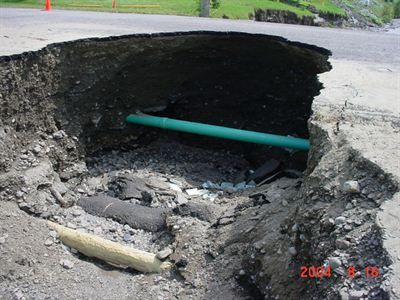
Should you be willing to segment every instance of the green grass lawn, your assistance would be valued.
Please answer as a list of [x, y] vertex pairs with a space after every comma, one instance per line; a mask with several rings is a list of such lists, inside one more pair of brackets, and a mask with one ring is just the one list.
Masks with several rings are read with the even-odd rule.
[[[197, 16], [199, 13], [199, 4], [198, 0], [117, 0], [117, 12], [127, 12], [157, 14], [168, 14]], [[278, 0], [220, 0], [220, 4], [219, 8], [211, 10], [211, 17], [218, 17], [226, 16], [232, 19], [248, 19], [250, 13], [253, 13], [255, 9], [269, 9], [288, 10], [294, 12], [300, 16], [313, 14], [303, 7], [296, 7], [283, 3]], [[73, 9], [103, 11], [111, 11], [112, 0], [52, 0], [52, 6], [56, 9]], [[301, 5], [313, 4], [318, 10], [335, 13], [343, 13], [341, 9], [336, 6], [329, 0], [299, 0]], [[0, 0], [0, 6], [15, 7], [35, 7], [40, 8], [44, 7], [44, 0]], [[134, 7], [134, 5], [157, 5], [153, 7]]]
[[318, 10], [322, 12], [326, 12], [340, 15], [344, 15], [345, 13], [345, 11], [337, 6], [332, 2], [328, 0], [313, 0], [309, 1], [305, 0], [300, 0], [300, 2], [301, 4], [306, 6], [310, 4], [317, 8]]
[[232, 19], [248, 19], [250, 13], [254, 13], [254, 9], [267, 9], [286, 10], [294, 12], [299, 16], [308, 15], [312, 15], [312, 13], [305, 9], [298, 8], [278, 1], [262, 0], [221, 0], [220, 8], [216, 9], [212, 9], [211, 14], [214, 17], [222, 17], [223, 15], [227, 16]]

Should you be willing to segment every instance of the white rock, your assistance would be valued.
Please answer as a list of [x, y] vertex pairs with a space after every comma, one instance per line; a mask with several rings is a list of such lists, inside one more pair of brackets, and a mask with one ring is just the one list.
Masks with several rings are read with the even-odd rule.
[[177, 184], [169, 183], [170, 188], [175, 191], [180, 192], [182, 192], [182, 190]]
[[74, 267], [74, 263], [71, 261], [66, 259], [62, 259], [60, 262], [61, 265], [66, 269], [72, 269]]
[[340, 216], [335, 219], [335, 224], [337, 225], [342, 224], [346, 222], [346, 218], [344, 216]]
[[164, 250], [160, 251], [156, 254], [156, 257], [161, 260], [164, 260], [165, 259], [173, 253], [173, 250], [169, 248], [165, 248]]
[[289, 254], [293, 256], [294, 256], [298, 253], [297, 252], [295, 248], [296, 247], [289, 247], [288, 250]]
[[39, 145], [35, 145], [32, 150], [35, 154], [39, 154], [41, 151], [42, 150], [40, 146]]
[[58, 237], [58, 235], [57, 231], [53, 230], [50, 230], [48, 234], [48, 235], [54, 239]]
[[49, 239], [46, 239], [46, 241], [44, 243], [45, 246], [49, 246], [53, 245], [54, 242], [53, 241], [50, 237]]
[[66, 225], [66, 227], [73, 229], [76, 229], [78, 227], [76, 225], [70, 222], [69, 221]]
[[344, 191], [348, 193], [360, 193], [360, 186], [358, 182], [356, 181], [346, 181], [343, 185], [343, 191]]
[[341, 261], [339, 257], [329, 257], [328, 260], [329, 267], [330, 265], [332, 269], [335, 269], [341, 266], [342, 265]]
[[188, 201], [184, 195], [182, 193], [178, 192], [175, 198], [175, 202], [179, 205], [181, 205], [187, 203]]
[[25, 192], [19, 191], [16, 192], [16, 197], [19, 199], [23, 197], [24, 193]]
[[196, 188], [192, 189], [187, 189], [186, 192], [189, 196], [194, 196], [207, 194], [208, 192], [207, 190], [203, 190], [203, 189], [200, 190]]
[[364, 290], [356, 291], [357, 290], [353, 290], [349, 291], [349, 300], [357, 300], [363, 297], [363, 296], [365, 292]]
[[216, 193], [208, 193], [206, 194], [205, 194], [201, 197], [204, 199], [208, 200], [212, 202], [214, 202], [217, 197], [218, 199], [218, 194]]
[[59, 130], [61, 131], [58, 131], [54, 133], [53, 133], [52, 137], [54, 138], [52, 139], [58, 140], [56, 139], [61, 139], [66, 136], [65, 132], [63, 130]]
[[335, 243], [335, 244], [338, 249], [348, 249], [350, 246], [352, 244], [348, 241], [341, 239], [337, 239]]

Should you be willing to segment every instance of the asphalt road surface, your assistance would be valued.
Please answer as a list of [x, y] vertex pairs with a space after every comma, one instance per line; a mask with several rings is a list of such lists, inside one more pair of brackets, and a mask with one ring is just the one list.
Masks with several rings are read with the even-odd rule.
[[108, 13], [62, 10], [55, 10], [48, 12], [36, 9], [24, 9], [0, 8], [0, 55], [9, 55], [39, 49], [51, 43], [90, 37], [103, 37], [129, 34], [201, 30], [216, 31], [234, 31], [252, 33], [258, 33], [281, 36], [290, 40], [317, 45], [332, 50], [334, 59], [339, 59], [400, 64], [400, 41], [399, 28], [392, 29], [388, 32], [378, 32], [359, 30], [350, 30], [258, 22], [242, 20], [230, 20], [175, 16]]

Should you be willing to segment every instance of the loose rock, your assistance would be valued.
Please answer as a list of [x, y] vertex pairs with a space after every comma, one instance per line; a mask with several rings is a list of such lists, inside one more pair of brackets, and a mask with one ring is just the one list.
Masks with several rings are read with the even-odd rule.
[[328, 260], [329, 267], [330, 265], [332, 269], [335, 269], [341, 266], [342, 264], [342, 263], [339, 257], [329, 257]]
[[74, 267], [74, 263], [71, 261], [66, 259], [62, 259], [60, 262], [61, 265], [66, 269], [72, 269]]
[[337, 239], [335, 243], [337, 248], [340, 249], [345, 250], [343, 249], [348, 249], [350, 246], [352, 244], [348, 241], [341, 239]]
[[360, 193], [360, 186], [358, 182], [356, 181], [346, 181], [343, 185], [343, 190], [348, 193]]
[[346, 222], [346, 218], [344, 216], [340, 216], [335, 219], [335, 224], [338, 225], [342, 224]]
[[164, 260], [165, 259], [173, 253], [173, 250], [169, 248], [165, 248], [164, 250], [160, 251], [156, 254], [156, 257], [161, 260]]

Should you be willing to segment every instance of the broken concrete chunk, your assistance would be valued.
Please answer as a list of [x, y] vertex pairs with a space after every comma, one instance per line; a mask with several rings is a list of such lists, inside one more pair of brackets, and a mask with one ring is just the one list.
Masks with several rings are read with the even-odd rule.
[[254, 181], [257, 183], [261, 182], [264, 179], [271, 176], [279, 171], [282, 163], [274, 159], [271, 159], [266, 162], [249, 175], [247, 177], [245, 182]]
[[182, 192], [182, 190], [177, 184], [169, 183], [170, 189], [172, 189], [174, 191], [178, 192]]
[[204, 189], [200, 189], [195, 188], [191, 189], [186, 189], [185, 192], [190, 196], [198, 196], [203, 195], [208, 193], [208, 191]]
[[185, 197], [183, 193], [179, 192], [176, 193], [175, 201], [177, 205], [182, 205], [187, 203], [188, 201], [186, 197]]

